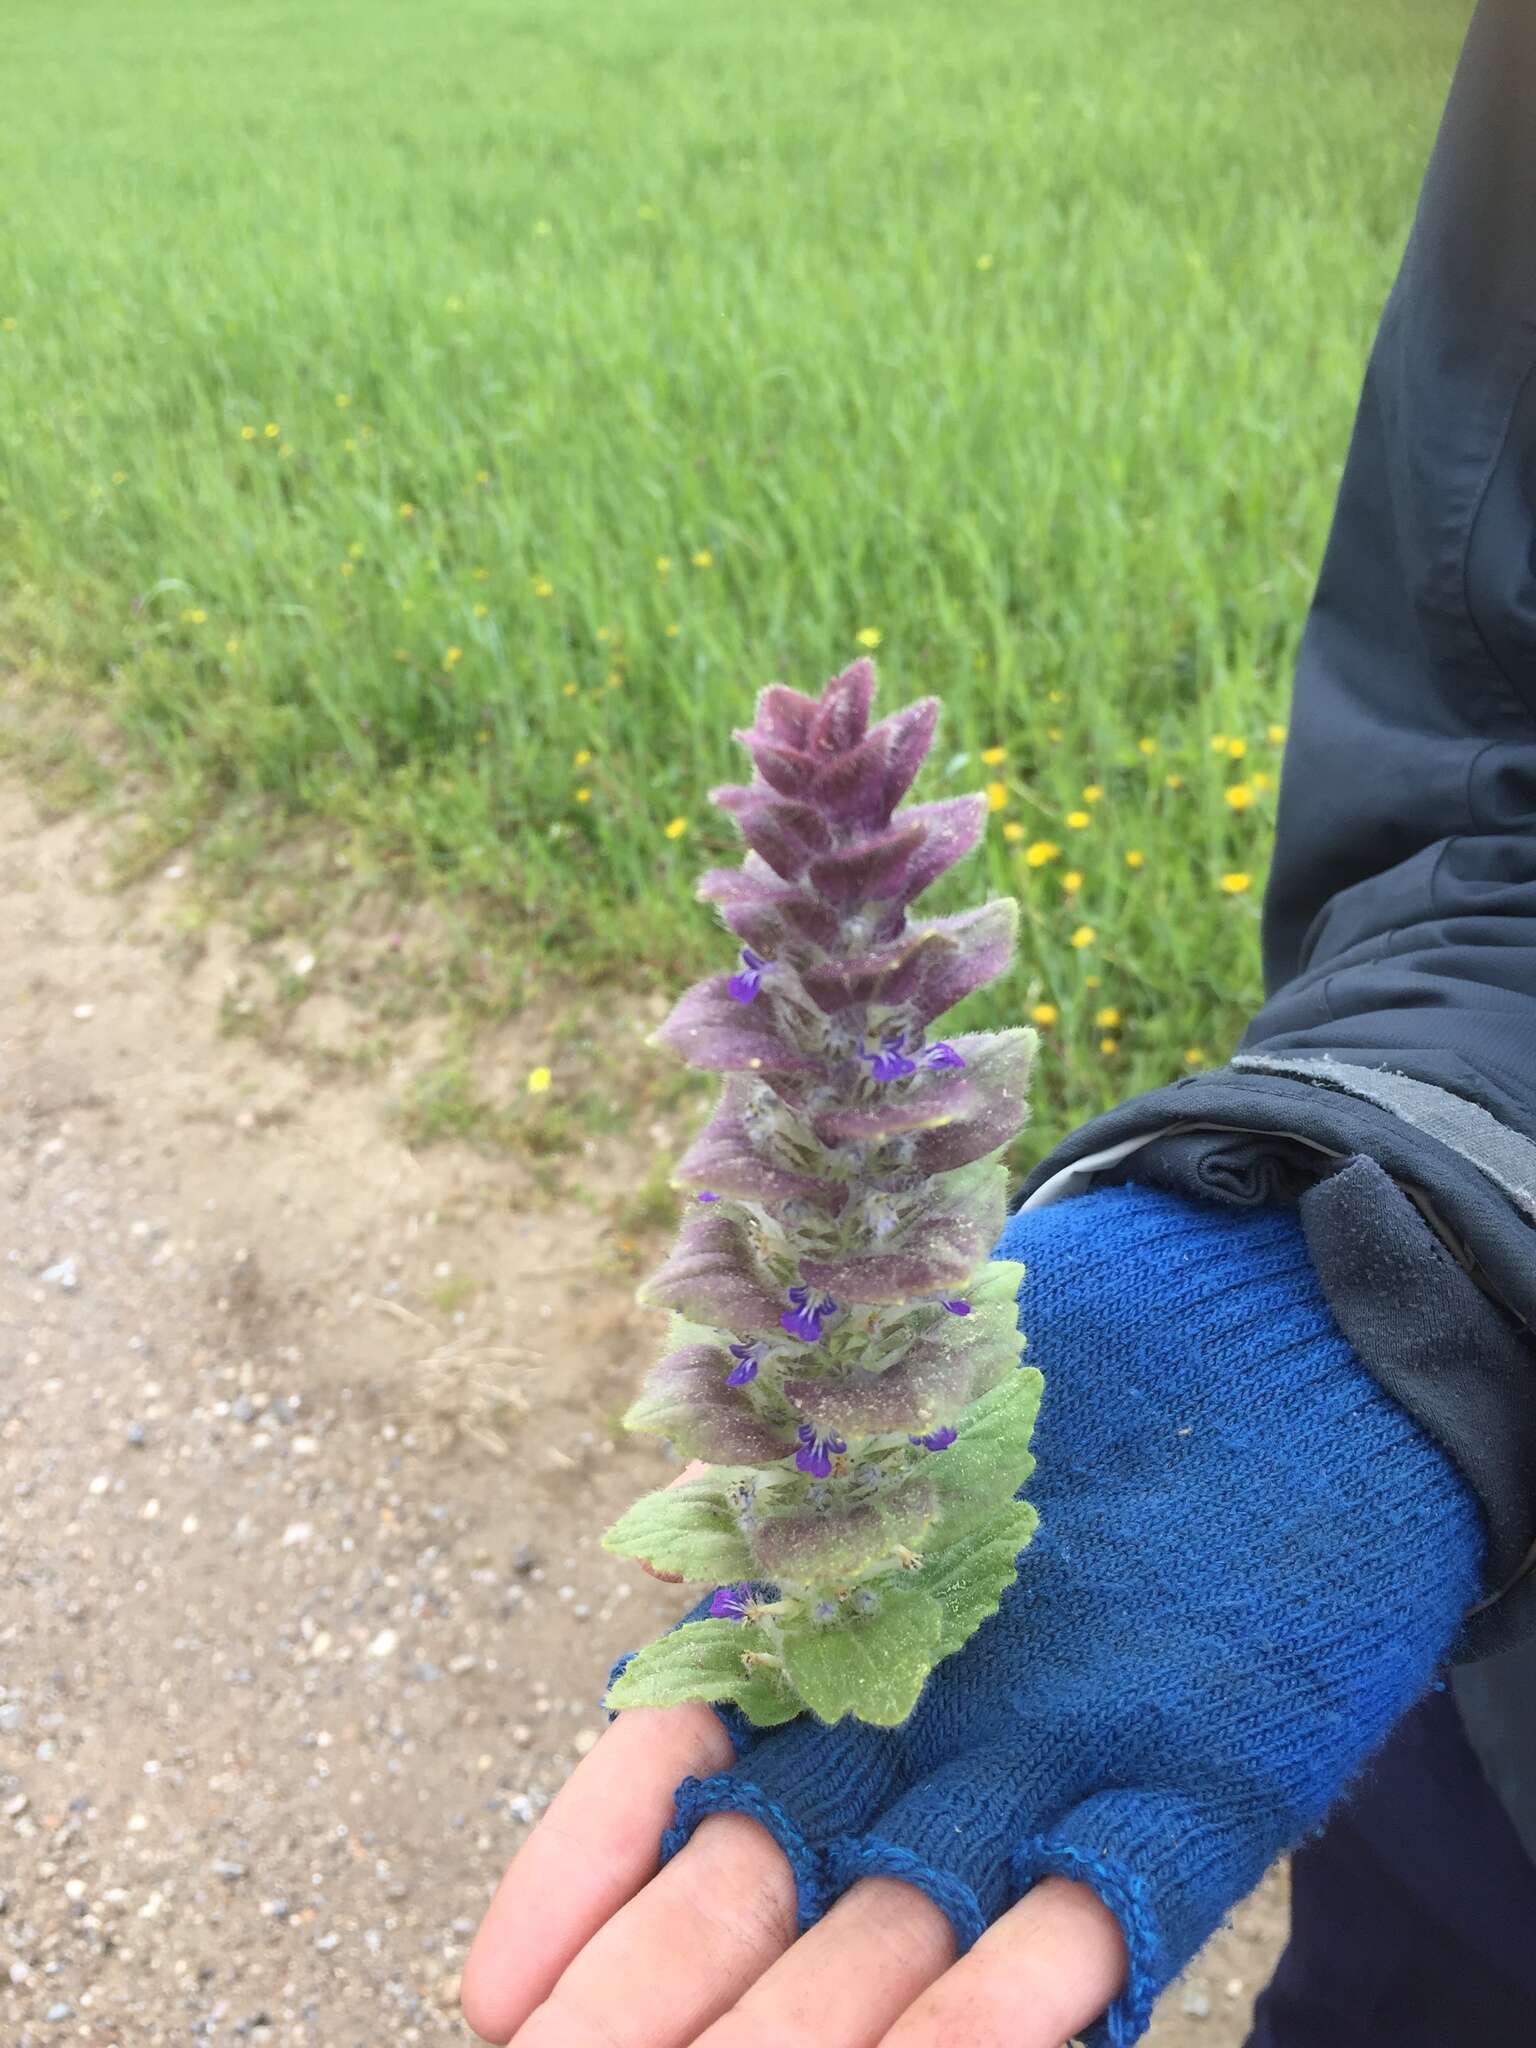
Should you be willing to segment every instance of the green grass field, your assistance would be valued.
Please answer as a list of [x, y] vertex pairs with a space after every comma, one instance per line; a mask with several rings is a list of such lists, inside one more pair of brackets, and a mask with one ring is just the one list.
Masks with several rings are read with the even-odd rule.
[[940, 743], [918, 795], [997, 783], [987, 863], [963, 867], [931, 907], [1011, 889], [1027, 908], [1019, 972], [970, 1005], [971, 1024], [1050, 1006], [1035, 1147], [1097, 1108], [1227, 1052], [1259, 999], [1258, 917], [1294, 655], [1374, 321], [1396, 263], [1460, 29], [1435, 1], [1014, 0], [966, 11], [931, 0], [786, 0], [772, 9], [669, 0], [368, 1], [11, 0], [3, 32], [9, 113], [0, 145], [8, 229], [0, 248], [0, 642], [46, 719], [99, 704], [155, 774], [174, 831], [258, 818], [270, 840], [323, 820], [392, 888], [446, 892], [551, 970], [672, 982], [721, 955], [690, 879], [737, 846], [703, 790], [741, 771], [729, 733], [770, 678], [811, 687], [877, 637], [885, 707], [929, 691], [946, 701]]

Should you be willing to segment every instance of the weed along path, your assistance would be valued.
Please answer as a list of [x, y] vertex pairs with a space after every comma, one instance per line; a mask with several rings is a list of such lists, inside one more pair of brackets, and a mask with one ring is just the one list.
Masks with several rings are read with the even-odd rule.
[[[452, 1141], [413, 1150], [388, 1114], [403, 1085], [398, 1070], [305, 1060], [222, 1027], [244, 942], [212, 929], [194, 960], [175, 943], [178, 870], [122, 893], [106, 889], [102, 828], [78, 817], [46, 822], [22, 791], [0, 784], [0, 1449], [7, 1559], [0, 1599], [0, 2039], [27, 2048], [68, 2041], [131, 2048], [191, 2040], [345, 2047], [467, 2039], [456, 2005], [460, 1961], [500, 1868], [603, 1723], [596, 1702], [611, 1659], [673, 1618], [681, 1598], [600, 1551], [596, 1533], [666, 1465], [611, 1427], [659, 1337], [631, 1295], [668, 1235], [653, 1219], [627, 1252], [602, 1204], [640, 1187], [672, 1133], [650, 1130], [595, 1140], [581, 1171], [587, 1197], [551, 1196], [532, 1165]], [[1236, 2048], [1281, 1926], [1279, 1892], [1271, 1882], [1169, 1993], [1150, 2039], [1159, 2048]]]

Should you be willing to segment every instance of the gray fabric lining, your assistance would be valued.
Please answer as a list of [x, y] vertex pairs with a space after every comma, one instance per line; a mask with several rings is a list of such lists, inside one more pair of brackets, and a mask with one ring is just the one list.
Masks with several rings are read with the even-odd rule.
[[1506, 1126], [1479, 1105], [1428, 1083], [1384, 1069], [1368, 1068], [1322, 1057], [1255, 1055], [1236, 1055], [1227, 1063], [1235, 1071], [1272, 1072], [1334, 1088], [1373, 1101], [1466, 1158], [1506, 1194], [1529, 1220], [1536, 1224], [1536, 1144]]

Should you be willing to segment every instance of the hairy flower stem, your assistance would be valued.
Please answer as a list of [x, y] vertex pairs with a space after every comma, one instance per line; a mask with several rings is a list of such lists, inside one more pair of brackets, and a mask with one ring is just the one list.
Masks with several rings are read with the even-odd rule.
[[1011, 899], [926, 922], [908, 917], [909, 902], [976, 843], [986, 799], [974, 795], [897, 809], [930, 746], [938, 705], [928, 698], [870, 727], [873, 668], [859, 662], [811, 699], [777, 685], [760, 693], [754, 727], [736, 735], [755, 763], [752, 785], [711, 791], [748, 843], [741, 869], [706, 872], [698, 888], [741, 942], [736, 966], [689, 989], [654, 1038], [725, 1078], [716, 1113], [681, 1160], [674, 1183], [694, 1197], [675, 1249], [638, 1298], [672, 1311], [671, 1346], [626, 1420], [712, 1467], [705, 1478], [639, 1502], [605, 1540], [666, 1570], [721, 1581], [707, 1614], [634, 1658], [610, 1696], [614, 1705], [728, 1697], [767, 1723], [802, 1710], [891, 1721], [909, 1712], [928, 1670], [992, 1613], [1034, 1522], [1015, 1492], [1026, 1474], [1039, 1374], [1019, 1370], [1018, 1267], [989, 1258], [1005, 1217], [1006, 1177], [997, 1155], [1023, 1124], [1035, 1033], [1022, 1030], [935, 1037], [936, 1017], [1008, 966], [1018, 914]]

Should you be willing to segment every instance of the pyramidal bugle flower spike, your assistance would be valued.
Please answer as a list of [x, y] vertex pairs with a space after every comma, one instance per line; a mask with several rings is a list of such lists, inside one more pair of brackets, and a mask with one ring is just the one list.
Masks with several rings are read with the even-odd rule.
[[751, 785], [712, 790], [748, 847], [740, 868], [706, 871], [697, 887], [740, 944], [734, 966], [689, 988], [653, 1039], [723, 1078], [721, 1098], [673, 1177], [690, 1204], [672, 1253], [636, 1297], [671, 1314], [670, 1344], [625, 1421], [708, 1466], [703, 1475], [641, 1498], [604, 1537], [608, 1549], [716, 1589], [696, 1617], [631, 1658], [609, 1691], [610, 1707], [729, 1700], [760, 1726], [802, 1713], [896, 1725], [910, 1714], [929, 1672], [994, 1613], [1037, 1518], [1020, 1498], [1042, 1377], [1022, 1364], [1017, 1298], [1024, 1268], [990, 1256], [1006, 1220], [1007, 1176], [998, 1154], [1023, 1126], [1037, 1034], [1028, 1028], [937, 1036], [940, 1015], [1007, 969], [1015, 943], [1018, 905], [1008, 898], [928, 921], [908, 915], [914, 898], [977, 845], [988, 809], [982, 793], [899, 807], [931, 745], [939, 704], [929, 697], [870, 725], [874, 667], [860, 660], [813, 698], [778, 684], [761, 691], [752, 728], [735, 733], [755, 764]]

